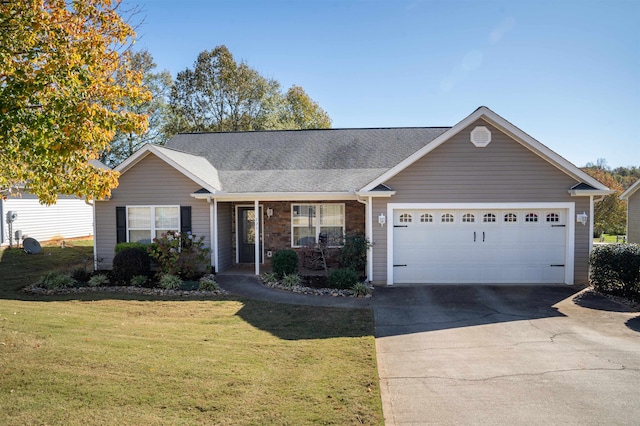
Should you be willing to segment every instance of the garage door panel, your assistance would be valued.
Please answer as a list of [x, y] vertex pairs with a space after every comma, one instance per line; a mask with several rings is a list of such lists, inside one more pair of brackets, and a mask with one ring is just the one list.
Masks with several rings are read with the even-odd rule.
[[[564, 268], [566, 252], [566, 229], [564, 225], [566, 214], [563, 210], [549, 211], [508, 210], [480, 211], [470, 210], [400, 210], [394, 212], [394, 225], [398, 223], [401, 214], [411, 218], [410, 222], [402, 223], [403, 227], [394, 229], [394, 264], [407, 266], [394, 267], [394, 282], [402, 283], [564, 283]], [[416, 222], [420, 216], [430, 215], [434, 221], [427, 223]], [[447, 215], [448, 222], [440, 222]], [[537, 216], [537, 222], [532, 221]]]

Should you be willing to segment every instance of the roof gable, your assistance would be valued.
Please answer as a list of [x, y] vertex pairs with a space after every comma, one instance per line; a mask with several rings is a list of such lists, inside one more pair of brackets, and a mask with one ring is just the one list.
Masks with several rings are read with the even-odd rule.
[[492, 125], [557, 168], [578, 181], [586, 183], [599, 191], [608, 191], [608, 188], [553, 151], [486, 107], [480, 107], [470, 115], [425, 146], [408, 157], [400, 163], [366, 185], [360, 192], [367, 192], [390, 179], [438, 147], [446, 142], [479, 119], [483, 120]]
[[125, 173], [148, 155], [152, 153], [187, 177], [200, 185], [205, 189], [211, 192], [220, 191], [221, 185], [218, 176], [218, 171], [205, 159], [199, 156], [151, 144], [146, 144], [114, 169], [122, 174]]
[[627, 200], [640, 189], [640, 179], [639, 179], [621, 194], [619, 198], [622, 200]]

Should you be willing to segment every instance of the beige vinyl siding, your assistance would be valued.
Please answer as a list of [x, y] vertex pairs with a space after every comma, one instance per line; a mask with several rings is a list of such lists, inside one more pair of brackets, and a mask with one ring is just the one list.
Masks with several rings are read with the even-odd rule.
[[627, 228], [628, 242], [633, 243], [640, 243], [640, 189], [630, 196], [628, 200], [627, 221]]
[[210, 211], [207, 201], [197, 200], [189, 195], [202, 188], [200, 186], [151, 153], [120, 177], [118, 187], [112, 191], [112, 197], [107, 201], [96, 202], [96, 219], [97, 223], [96, 250], [99, 269], [111, 269], [116, 241], [116, 207], [139, 205], [169, 205], [192, 206], [192, 233], [198, 237], [203, 236], [206, 247], [211, 247], [209, 219]]
[[219, 271], [215, 272], [221, 272], [231, 267], [233, 263], [232, 232], [233, 227], [232, 218], [232, 203], [218, 203], [218, 241]]
[[4, 240], [1, 244], [9, 244], [8, 226], [5, 215], [9, 211], [18, 212], [18, 218], [13, 224], [13, 233], [18, 230], [22, 231], [23, 238], [30, 237], [42, 242], [54, 239], [64, 239], [93, 236], [93, 208], [82, 199], [70, 196], [60, 196], [56, 204], [49, 206], [41, 205], [36, 196], [27, 193], [18, 198], [10, 197], [3, 202], [3, 212], [2, 223]]
[[[478, 120], [385, 183], [397, 194], [391, 198], [374, 199], [373, 214], [375, 224], [380, 213], [386, 213], [387, 203], [504, 203], [535, 202], [576, 202], [576, 212], [589, 212], [589, 197], [571, 197], [567, 192], [577, 181], [483, 120]], [[576, 225], [575, 283], [586, 283], [588, 275], [589, 226]], [[386, 282], [387, 250], [386, 226], [373, 226], [374, 283]], [[486, 126], [492, 133], [492, 142], [486, 148], [477, 148], [470, 141], [470, 132], [477, 126]], [[387, 223], [392, 225], [392, 218], [387, 218]]]

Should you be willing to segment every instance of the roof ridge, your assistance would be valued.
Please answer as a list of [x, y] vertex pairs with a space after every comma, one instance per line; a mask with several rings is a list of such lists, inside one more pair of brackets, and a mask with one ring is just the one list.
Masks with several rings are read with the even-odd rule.
[[276, 129], [254, 130], [226, 131], [211, 131], [189, 132], [179, 132], [175, 135], [195, 135], [218, 134], [231, 134], [276, 133], [294, 132], [337, 131], [351, 131], [374, 130], [400, 130], [407, 129], [405, 130], [428, 129], [449, 129], [453, 126], [405, 126], [401, 127], [364, 127], [360, 128], [356, 127], [350, 128], [339, 128], [317, 129]]

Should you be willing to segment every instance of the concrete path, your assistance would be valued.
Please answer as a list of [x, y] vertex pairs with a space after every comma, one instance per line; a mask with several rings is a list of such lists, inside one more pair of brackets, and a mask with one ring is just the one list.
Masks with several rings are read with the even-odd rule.
[[485, 286], [426, 286], [376, 289], [374, 300], [377, 357], [386, 425], [518, 425], [630, 425], [640, 423], [640, 320], [639, 313], [599, 296], [584, 296], [580, 302], [573, 302], [578, 289], [565, 286], [529, 286], [525, 287]]
[[375, 313], [376, 348], [384, 414], [386, 425], [638, 425], [640, 421], [640, 314], [623, 305], [569, 286], [427, 286], [376, 288], [372, 299], [362, 299], [304, 295], [266, 288], [252, 275], [219, 275], [217, 279], [223, 289], [244, 297], [281, 303], [352, 308], [373, 308]]

